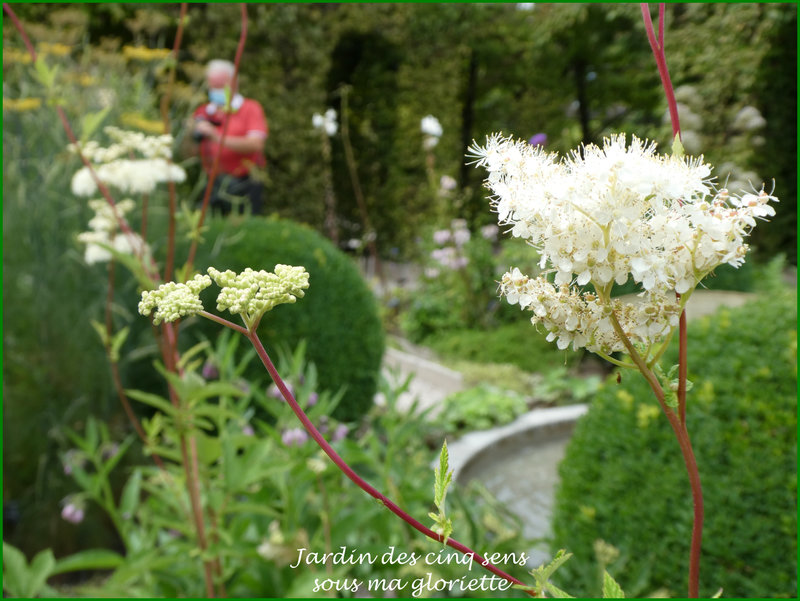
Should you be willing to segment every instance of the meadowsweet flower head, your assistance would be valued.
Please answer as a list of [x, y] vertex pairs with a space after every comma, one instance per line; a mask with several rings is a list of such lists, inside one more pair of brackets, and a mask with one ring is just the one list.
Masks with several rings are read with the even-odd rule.
[[[495, 135], [482, 147], [471, 148], [476, 163], [488, 170], [486, 185], [492, 192], [491, 200], [501, 226], [510, 227], [511, 234], [524, 239], [539, 251], [545, 275], [533, 280], [514, 270], [504, 274], [500, 289], [509, 302], [534, 312], [533, 322], [543, 324], [562, 349], [568, 345], [607, 352], [624, 348], [609, 318], [613, 312], [628, 337], [648, 344], [662, 338], [677, 321], [679, 311], [673, 292], [687, 293], [715, 268], [724, 263], [739, 267], [747, 250], [744, 238], [759, 219], [775, 214], [769, 202], [777, 199], [764, 191], [739, 197], [712, 187], [710, 166], [700, 158], [657, 155], [655, 145], [633, 137], [628, 145], [623, 134], [605, 139], [602, 146], [589, 145], [563, 159], [539, 147]], [[625, 283], [631, 277], [644, 292], [637, 306], [610, 300], [611, 285]], [[581, 293], [576, 287], [592, 282], [598, 296]]]
[[134, 201], [128, 198], [116, 203], [116, 213], [105, 199], [93, 199], [88, 202], [89, 206], [96, 212], [89, 222], [89, 231], [78, 234], [78, 240], [86, 244], [84, 259], [88, 265], [111, 260], [112, 254], [108, 247], [112, 248], [120, 253], [142, 255], [149, 253], [149, 249], [143, 239], [136, 233], [122, 233], [117, 217], [121, 219], [135, 207]]
[[209, 274], [222, 289], [217, 299], [217, 311], [227, 310], [242, 317], [248, 327], [256, 326], [262, 315], [279, 304], [292, 303], [303, 297], [308, 286], [308, 274], [303, 266], [297, 267], [277, 264], [273, 273], [262, 270], [256, 271], [249, 268], [238, 274], [230, 270], [221, 272], [212, 267], [207, 270]]
[[204, 309], [199, 296], [200, 292], [211, 284], [210, 276], [198, 274], [191, 280], [185, 283], [168, 282], [160, 286], [155, 290], [144, 291], [138, 307], [139, 313], [145, 316], [151, 315], [152, 310], [156, 309], [152, 322], [157, 325], [163, 321], [170, 322], [175, 321], [183, 317], [196, 314]]
[[[173, 137], [167, 134], [148, 136], [141, 132], [124, 130], [110, 126], [103, 129], [113, 142], [109, 147], [102, 147], [95, 141], [89, 141], [79, 147], [73, 144], [68, 145], [68, 150], [76, 154], [79, 150], [86, 159], [91, 162], [98, 179], [105, 184], [116, 188], [125, 193], [152, 193], [158, 184], [172, 181], [181, 182], [185, 180], [186, 174], [182, 168], [171, 163]], [[89, 196], [96, 193], [97, 185], [88, 167], [84, 166], [74, 174], [71, 183], [72, 192], [79, 196]]]

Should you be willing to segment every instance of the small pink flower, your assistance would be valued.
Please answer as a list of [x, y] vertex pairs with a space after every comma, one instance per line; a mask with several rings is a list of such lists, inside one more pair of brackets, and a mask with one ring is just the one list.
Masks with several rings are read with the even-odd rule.
[[304, 429], [299, 428], [286, 429], [282, 434], [282, 442], [287, 446], [302, 446], [308, 439], [308, 435]]
[[84, 509], [71, 502], [62, 508], [61, 516], [63, 519], [73, 524], [77, 524], [83, 521], [84, 517]]
[[216, 365], [212, 361], [208, 360], [204, 364], [202, 368], [202, 377], [206, 380], [214, 380], [219, 378], [219, 371]]
[[308, 398], [307, 405], [309, 407], [315, 406], [318, 402], [319, 397], [317, 393], [316, 392], [312, 392], [309, 396]]
[[252, 426], [248, 423], [242, 427], [242, 433], [246, 436], [253, 436], [254, 434], [254, 430]]
[[337, 442], [344, 439], [347, 435], [349, 431], [349, 427], [344, 424], [339, 424], [335, 429], [332, 436], [331, 441], [333, 442]]
[[446, 243], [450, 240], [451, 234], [450, 230], [438, 230], [433, 233], [433, 242], [440, 246]]

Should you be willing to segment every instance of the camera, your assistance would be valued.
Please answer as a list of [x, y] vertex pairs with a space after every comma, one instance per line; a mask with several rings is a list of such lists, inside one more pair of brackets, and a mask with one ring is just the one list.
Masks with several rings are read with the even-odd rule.
[[[218, 127], [222, 125], [222, 121], [208, 117], [199, 116], [195, 118], [195, 122], [207, 121], [214, 125]], [[202, 132], [194, 130], [190, 133], [192, 138], [196, 143], [200, 143], [206, 136]]]

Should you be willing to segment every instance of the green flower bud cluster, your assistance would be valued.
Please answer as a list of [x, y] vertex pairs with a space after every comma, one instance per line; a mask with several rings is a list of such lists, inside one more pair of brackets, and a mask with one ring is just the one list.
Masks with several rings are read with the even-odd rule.
[[210, 267], [207, 272], [222, 289], [217, 299], [217, 311], [227, 310], [234, 314], [241, 315], [249, 329], [256, 325], [265, 312], [280, 304], [293, 303], [304, 296], [304, 291], [309, 285], [308, 281], [309, 275], [302, 266], [297, 267], [277, 264], [273, 273], [262, 270], [257, 271], [247, 268], [239, 274], [229, 270], [222, 272]]
[[204, 309], [199, 297], [201, 291], [211, 285], [211, 278], [207, 275], [197, 275], [185, 284], [172, 282], [168, 282], [159, 286], [156, 290], [144, 291], [138, 307], [139, 313], [146, 316], [156, 309], [152, 322], [157, 325], [163, 321], [170, 322], [175, 321], [183, 317], [196, 314]]

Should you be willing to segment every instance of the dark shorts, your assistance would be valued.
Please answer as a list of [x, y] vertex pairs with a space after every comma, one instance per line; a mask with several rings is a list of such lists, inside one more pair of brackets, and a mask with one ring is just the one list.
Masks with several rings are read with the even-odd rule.
[[255, 180], [248, 176], [238, 177], [226, 174], [218, 174], [214, 182], [210, 199], [210, 208], [213, 214], [219, 214], [226, 216], [234, 210], [240, 214], [244, 213], [247, 206], [252, 215], [259, 215], [262, 211], [262, 205], [263, 185]]

